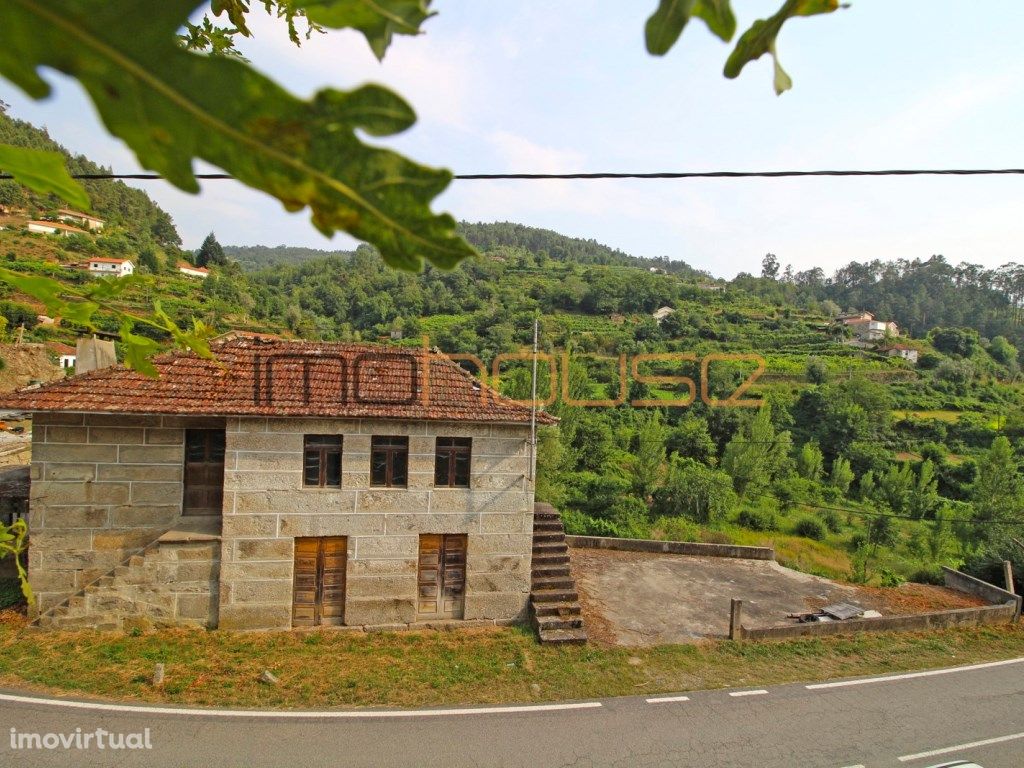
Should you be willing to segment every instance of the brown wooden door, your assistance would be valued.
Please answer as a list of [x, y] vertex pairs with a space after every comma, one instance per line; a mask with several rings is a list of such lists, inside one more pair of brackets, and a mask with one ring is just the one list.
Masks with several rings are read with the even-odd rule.
[[344, 623], [344, 611], [347, 556], [347, 537], [323, 537], [319, 538], [295, 538], [294, 555], [293, 596], [293, 626], [340, 625]]
[[188, 429], [186, 433], [184, 476], [184, 488], [182, 513], [188, 515], [222, 515], [224, 478], [225, 430], [197, 429]]
[[422, 617], [463, 618], [466, 572], [466, 557], [467, 535], [438, 535], [428, 534], [420, 536], [418, 583], [418, 612]]

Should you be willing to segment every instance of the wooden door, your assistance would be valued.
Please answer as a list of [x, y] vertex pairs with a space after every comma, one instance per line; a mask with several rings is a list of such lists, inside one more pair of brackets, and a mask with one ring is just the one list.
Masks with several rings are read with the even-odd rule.
[[342, 625], [344, 621], [345, 587], [347, 558], [347, 537], [295, 538], [293, 586], [293, 626]]
[[225, 452], [225, 430], [207, 429], [187, 429], [186, 436], [184, 474], [184, 488], [182, 513], [186, 515], [221, 515], [223, 503]]
[[467, 536], [462, 534], [454, 535], [428, 535], [420, 535], [418, 582], [418, 612], [421, 617], [446, 618], [462, 618], [464, 611]]

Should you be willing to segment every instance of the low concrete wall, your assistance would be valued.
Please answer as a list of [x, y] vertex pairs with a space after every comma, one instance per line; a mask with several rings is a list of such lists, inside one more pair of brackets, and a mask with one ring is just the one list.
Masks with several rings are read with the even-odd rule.
[[689, 555], [700, 556], [763, 560], [775, 560], [775, 554], [773, 549], [766, 547], [758, 547], [688, 542], [629, 539], [591, 536], [565, 536], [568, 547], [583, 548], [608, 549], [612, 550]]
[[1021, 611], [1022, 597], [999, 587], [959, 571], [943, 566], [944, 580], [946, 587], [974, 595], [990, 603], [998, 605], [1012, 602], [1015, 607], [1015, 615], [1019, 618]]
[[918, 631], [956, 626], [973, 626], [1006, 623], [1013, 621], [1017, 611], [1015, 603], [1005, 604], [912, 615], [847, 620], [834, 622], [817, 622], [778, 627], [752, 628], [741, 627], [735, 639], [788, 639], [806, 636], [816, 636], [888, 631]]

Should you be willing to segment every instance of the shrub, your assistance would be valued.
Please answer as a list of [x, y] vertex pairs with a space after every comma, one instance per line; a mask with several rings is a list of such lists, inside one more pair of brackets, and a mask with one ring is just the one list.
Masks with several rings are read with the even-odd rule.
[[737, 524], [743, 527], [756, 531], [773, 531], [778, 529], [778, 523], [776, 517], [772, 512], [761, 509], [742, 509], [736, 519]]
[[842, 528], [842, 522], [839, 514], [835, 510], [828, 509], [819, 511], [821, 520], [829, 532], [835, 534], [839, 533]]
[[904, 577], [892, 570], [887, 568], [882, 568], [879, 573], [880, 581], [880, 585], [883, 587], [895, 588], [903, 584], [906, 580]]
[[821, 540], [825, 538], [826, 532], [825, 527], [819, 520], [812, 518], [803, 518], [795, 524], [793, 531], [795, 535], [804, 537], [815, 540]]
[[700, 528], [694, 522], [682, 517], [660, 517], [653, 524], [654, 537], [661, 540], [687, 542], [695, 542], [700, 540]]
[[702, 538], [706, 543], [721, 544], [730, 545], [728, 544], [733, 544], [733, 540], [727, 533], [720, 531], [710, 531], [704, 530]]
[[925, 584], [944, 585], [944, 574], [940, 565], [925, 565], [912, 572], [908, 580], [912, 582]]

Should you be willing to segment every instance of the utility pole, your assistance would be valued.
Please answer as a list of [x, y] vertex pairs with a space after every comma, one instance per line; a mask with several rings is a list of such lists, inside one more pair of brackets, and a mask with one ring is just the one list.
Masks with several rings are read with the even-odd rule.
[[535, 317], [534, 326], [532, 367], [531, 402], [531, 420], [530, 453], [529, 469], [531, 482], [535, 482], [536, 446], [537, 383], [538, 346], [539, 324], [539, 320]]

